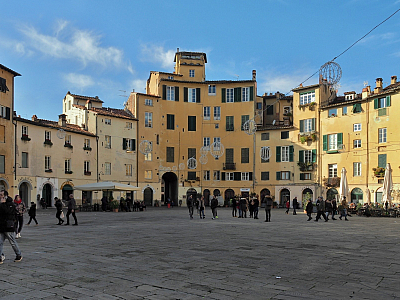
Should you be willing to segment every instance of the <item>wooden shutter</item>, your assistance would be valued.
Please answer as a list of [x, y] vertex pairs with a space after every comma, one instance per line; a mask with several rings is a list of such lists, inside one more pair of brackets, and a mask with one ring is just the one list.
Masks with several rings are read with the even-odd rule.
[[378, 105], [378, 99], [374, 99], [374, 109], [378, 109], [379, 108]]
[[386, 97], [386, 107], [390, 107], [391, 105], [391, 99], [390, 95]]
[[337, 146], [343, 144], [343, 133], [338, 133], [337, 136]]
[[305, 174], [304, 173], [300, 173], [300, 180], [305, 180]]
[[253, 180], [253, 172], [249, 172], [249, 180]]
[[175, 101], [179, 101], [179, 87], [175, 87]]
[[315, 163], [316, 163], [317, 154], [317, 150], [316, 149], [312, 149], [312, 162]]
[[123, 145], [122, 146], [123, 150], [127, 150], [127, 139], [125, 138], [123, 138]]
[[241, 102], [241, 87], [236, 87], [238, 88], [234, 88], [234, 102]]
[[241, 163], [249, 163], [249, 148], [241, 148]]
[[241, 181], [241, 172], [234, 172], [234, 181]]
[[294, 158], [294, 146], [290, 145], [292, 146], [289, 146], [289, 162], [293, 162]]
[[196, 88], [196, 103], [200, 103], [200, 88]]
[[323, 135], [323, 151], [327, 151], [328, 149], [328, 137], [327, 135]]
[[252, 85], [250, 88], [250, 96], [249, 100], [252, 101], [254, 100], [253, 96], [254, 92], [254, 88]]
[[280, 146], [276, 146], [276, 162], [281, 162], [281, 148]]
[[386, 154], [379, 154], [378, 157], [378, 167], [385, 168], [386, 168], [386, 161], [387, 159]]
[[316, 125], [315, 127], [316, 119], [317, 118], [312, 118], [312, 122], [311, 129], [313, 131], [317, 130], [315, 129]]
[[276, 172], [276, 180], [281, 180], [281, 172]]
[[299, 150], [299, 162], [304, 163], [304, 150]]
[[8, 107], [6, 107], [6, 114], [5, 118], [8, 120], [10, 120], [10, 108]]
[[300, 120], [300, 132], [304, 132], [304, 120]]
[[222, 88], [221, 91], [222, 99], [221, 97], [221, 102], [224, 103], [226, 102], [226, 88]]
[[166, 93], [167, 95], [166, 90], [166, 85], [163, 85], [162, 88], [162, 99], [165, 100], [166, 100]]
[[226, 173], [225, 172], [221, 172], [221, 180], [225, 181], [226, 179]]
[[136, 140], [135, 139], [131, 139], [131, 151], [135, 151], [136, 149]]
[[188, 102], [188, 88], [186, 87], [184, 87], [184, 102]]

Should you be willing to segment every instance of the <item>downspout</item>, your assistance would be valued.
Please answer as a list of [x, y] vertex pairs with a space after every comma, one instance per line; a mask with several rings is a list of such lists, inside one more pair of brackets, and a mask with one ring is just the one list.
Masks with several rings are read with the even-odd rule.
[[99, 182], [99, 170], [98, 172], [99, 168], [99, 145], [98, 128], [98, 122], [97, 124], [98, 119], [98, 115], [96, 113], [96, 151], [97, 161], [96, 165], [97, 171], [96, 169], [97, 178], [97, 182]]
[[[367, 129], [366, 138], [367, 139], [366, 156], [366, 188], [369, 189], [369, 161], [370, 159], [369, 154], [370, 156], [369, 149], [369, 121], [370, 117], [369, 115], [370, 111], [369, 108], [370, 102], [367, 100], [369, 100], [367, 97], [366, 106], [367, 111], [366, 115], [367, 121], [366, 119], [367, 127], [366, 125]], [[369, 195], [369, 199], [371, 203], [371, 195]]]
[[16, 182], [17, 173], [16, 175], [17, 171], [16, 172], [17, 168], [17, 122], [14, 117], [14, 112], [12, 109], [12, 114], [11, 119], [12, 117], [12, 123], [13, 123], [15, 128], [14, 131], [14, 179]]

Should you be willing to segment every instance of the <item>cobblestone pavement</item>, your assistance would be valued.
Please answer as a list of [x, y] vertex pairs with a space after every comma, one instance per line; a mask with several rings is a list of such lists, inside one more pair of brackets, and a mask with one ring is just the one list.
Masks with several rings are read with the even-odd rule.
[[4, 249], [6, 260], [0, 267], [0, 299], [213, 299], [400, 299], [399, 273], [400, 269], [399, 218], [369, 218], [353, 216], [349, 221], [307, 222], [304, 214], [286, 215], [283, 209], [273, 209], [271, 223], [264, 222], [264, 211], [260, 210], [260, 220], [232, 218], [230, 209], [218, 209], [219, 219], [211, 220], [210, 209], [206, 209], [206, 219], [202, 220], [196, 215], [191, 221], [186, 208], [163, 208], [149, 208], [146, 212], [121, 213], [77, 212], [79, 226], [57, 226], [54, 209], [38, 210], [39, 226], [23, 226], [22, 238], [18, 240], [24, 259], [18, 263], [13, 262], [14, 254], [7, 240]]

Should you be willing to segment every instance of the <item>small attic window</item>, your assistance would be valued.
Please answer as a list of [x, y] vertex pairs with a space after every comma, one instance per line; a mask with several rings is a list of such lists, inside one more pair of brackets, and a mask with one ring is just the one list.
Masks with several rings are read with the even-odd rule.
[[345, 96], [345, 99], [348, 100], [353, 100], [354, 98], [354, 94], [349, 94]]

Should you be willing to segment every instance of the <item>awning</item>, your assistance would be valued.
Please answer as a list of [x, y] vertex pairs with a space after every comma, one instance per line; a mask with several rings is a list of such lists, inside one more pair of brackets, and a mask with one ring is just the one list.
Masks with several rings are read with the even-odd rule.
[[138, 187], [120, 183], [116, 182], [96, 182], [98, 183], [93, 183], [77, 186], [74, 187], [75, 190], [90, 191], [101, 191], [105, 190], [114, 191], [136, 191], [141, 189]]

